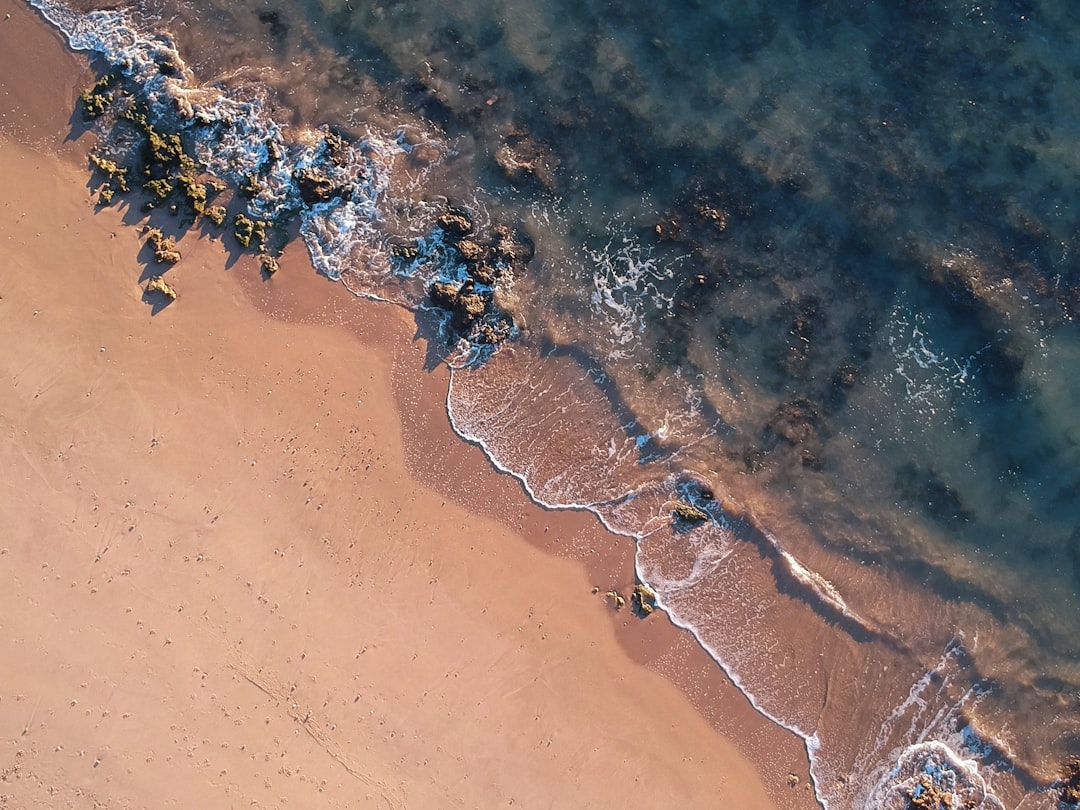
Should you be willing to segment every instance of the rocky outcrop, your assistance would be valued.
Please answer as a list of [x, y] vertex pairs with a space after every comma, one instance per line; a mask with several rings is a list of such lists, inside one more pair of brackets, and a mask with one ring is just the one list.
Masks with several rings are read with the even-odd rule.
[[[450, 206], [436, 218], [436, 224], [441, 231], [446, 245], [451, 248], [465, 270], [466, 278], [459, 281], [436, 281], [429, 287], [429, 298], [435, 305], [451, 313], [451, 324], [456, 334], [474, 343], [492, 345], [502, 342], [511, 336], [513, 329], [512, 319], [496, 303], [496, 290], [501, 278], [515, 272], [522, 272], [533, 253], [532, 241], [509, 225], [495, 225], [478, 231], [469, 213]], [[419, 251], [410, 245], [395, 245], [390, 248], [393, 255], [409, 260], [415, 259]]]

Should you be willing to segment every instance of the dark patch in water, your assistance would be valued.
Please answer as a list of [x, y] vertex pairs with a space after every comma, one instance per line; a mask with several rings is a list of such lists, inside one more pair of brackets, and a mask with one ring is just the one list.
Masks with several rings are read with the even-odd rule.
[[258, 19], [260, 23], [268, 26], [269, 35], [276, 39], [284, 39], [288, 34], [288, 28], [281, 20], [281, 14], [277, 11], [267, 11], [258, 13]]
[[932, 469], [922, 468], [912, 461], [898, 468], [894, 485], [901, 503], [921, 509], [928, 517], [944, 525], [954, 526], [972, 521], [972, 515], [964, 506], [959, 492], [949, 485]]

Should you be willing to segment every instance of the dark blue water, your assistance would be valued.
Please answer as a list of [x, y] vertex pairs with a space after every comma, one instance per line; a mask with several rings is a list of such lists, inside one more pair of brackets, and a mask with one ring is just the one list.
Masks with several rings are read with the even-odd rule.
[[[1060, 764], [1080, 750], [1080, 446], [1077, 219], [1080, 184], [1080, 7], [1055, 2], [800, 2], [783, 9], [742, 3], [494, 2], [221, 4], [202, 0], [86, 19], [51, 10], [80, 47], [102, 51], [159, 104], [162, 125], [181, 129], [209, 170], [235, 185], [254, 172], [264, 184], [249, 213], [295, 218], [317, 268], [359, 293], [411, 306], [434, 331], [433, 346], [455, 368], [448, 406], [453, 424], [550, 507], [591, 508], [614, 530], [636, 540], [638, 570], [675, 621], [693, 633], [762, 711], [808, 741], [818, 798], [831, 809], [903, 806], [921, 773], [976, 807], [1055, 807]], [[502, 262], [482, 323], [513, 334], [496, 348], [441, 312], [429, 286], [467, 281], [458, 237], [438, 223], [447, 210], [467, 212], [479, 239], [502, 233], [524, 249]], [[352, 192], [316, 206], [302, 203], [294, 179], [299, 168], [329, 165], [324, 123], [353, 144], [333, 172]], [[176, 97], [216, 115], [213, 128], [175, 114]], [[696, 503], [710, 518], [700, 524], [671, 518], [675, 503]], [[163, 78], [151, 51], [163, 48], [188, 69]], [[171, 34], [167, 43], [132, 38], [130, 27]]]

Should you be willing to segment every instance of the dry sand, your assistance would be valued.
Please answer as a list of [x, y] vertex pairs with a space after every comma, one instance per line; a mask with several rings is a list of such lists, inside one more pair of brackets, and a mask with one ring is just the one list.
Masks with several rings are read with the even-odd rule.
[[299, 245], [291, 246], [274, 281], [262, 282], [250, 257], [230, 264], [222, 244], [191, 234], [179, 245], [185, 259], [167, 274], [181, 298], [165, 308], [148, 305], [138, 281], [147, 271], [130, 209], [94, 210], [84, 161], [92, 136], [68, 139], [75, 95], [93, 77], [32, 11], [9, 0], [0, 4], [0, 507], [0, 807], [528, 807], [812, 807], [801, 742], [757, 715], [690, 638], [658, 616], [642, 621], [612, 610], [592, 589], [632, 583], [632, 547], [586, 515], [546, 512], [529, 503], [519, 486], [451, 433], [443, 407], [445, 373], [423, 371], [424, 349], [408, 312], [358, 301], [313, 273]]

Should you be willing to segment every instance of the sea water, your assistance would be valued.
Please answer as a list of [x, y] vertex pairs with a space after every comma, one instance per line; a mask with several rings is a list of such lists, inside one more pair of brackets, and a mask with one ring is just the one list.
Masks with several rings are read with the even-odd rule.
[[[316, 269], [359, 294], [411, 307], [453, 371], [447, 406], [453, 426], [548, 507], [589, 509], [635, 546], [637, 571], [675, 623], [691, 632], [760, 711], [806, 740], [817, 798], [828, 809], [900, 807], [933, 784], [974, 808], [1056, 808], [1061, 764], [1080, 750], [1080, 368], [1078, 234], [1080, 178], [1080, 6], [1051, 0], [748, 3], [474, 0], [443, 2], [149, 0], [125, 10], [98, 11], [33, 0], [72, 44], [139, 83], [165, 126], [188, 127], [174, 112], [179, 97], [216, 125], [184, 130], [207, 169], [235, 184], [261, 166], [265, 183], [250, 204], [252, 216], [294, 215]], [[448, 203], [468, 212], [478, 227], [509, 222], [533, 244], [529, 263], [498, 282], [497, 301], [514, 318], [511, 339], [495, 347], [460, 342], [426, 292], [433, 281], [464, 277], [436, 217]], [[348, 136], [348, 154], [334, 164], [355, 188], [347, 197], [305, 206], [293, 181], [297, 169], [327, 165], [322, 126]], [[697, 505], [708, 521], [673, 518], [676, 503]], [[404, 238], [418, 248], [406, 261], [392, 251]], [[182, 71], [161, 75], [162, 53]]]

